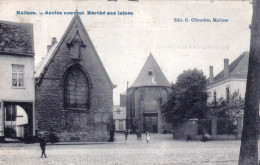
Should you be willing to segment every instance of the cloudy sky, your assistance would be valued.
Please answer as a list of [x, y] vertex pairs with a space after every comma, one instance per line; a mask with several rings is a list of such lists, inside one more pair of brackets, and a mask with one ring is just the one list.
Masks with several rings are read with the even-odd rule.
[[[126, 16], [116, 15], [112, 16], [104, 15], [82, 15], [81, 18], [102, 61], [113, 83], [118, 86], [114, 90], [114, 104], [119, 104], [119, 94], [126, 90], [126, 83], [128, 80], [130, 86], [138, 75], [150, 52], [153, 54], [169, 82], [175, 82], [178, 75], [184, 70], [196, 68], [202, 70], [208, 77], [208, 69], [210, 65], [214, 65], [214, 73], [215, 75], [223, 69], [223, 58], [229, 58], [231, 62], [242, 53], [249, 50], [250, 31], [249, 26], [252, 14], [252, 6], [249, 1], [236, 0], [230, 1], [214, 1], [206, 0], [202, 1], [146, 0], [139, 0], [139, 2], [130, 2], [126, 0], [118, 0], [117, 2], [102, 0], [95, 1], [91, 0], [70, 0], [66, 1], [48, 0], [28, 1], [2, 0], [0, 3], [0, 19], [2, 20], [18, 22], [33, 23], [34, 27], [35, 53], [35, 66], [46, 55], [47, 45], [50, 44], [52, 37], [57, 37], [59, 42], [73, 16], [71, 15], [40, 15], [39, 12], [52, 11], [75, 11], [76, 7], [80, 11], [96, 11], [115, 12], [119, 11], [132, 12], [135, 14]], [[217, 18], [228, 19], [228, 22], [174, 22], [174, 18], [189, 18], [208, 19]], [[38, 15], [17, 15], [15, 11], [33, 11], [38, 13]]]

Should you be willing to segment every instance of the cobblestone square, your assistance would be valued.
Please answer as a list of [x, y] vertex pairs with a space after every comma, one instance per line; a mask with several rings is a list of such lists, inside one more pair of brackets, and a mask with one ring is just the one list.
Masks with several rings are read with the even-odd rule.
[[171, 164], [175, 165], [184, 164], [197, 165], [195, 164], [212, 165], [237, 165], [240, 145], [240, 141], [210, 141], [206, 142], [196, 141], [187, 142], [183, 140], [172, 140], [172, 135], [168, 134], [152, 134], [150, 143], [146, 143], [145, 134], [142, 135], [142, 141], [137, 141], [136, 135], [129, 135], [127, 140], [124, 140], [124, 134], [116, 134], [116, 141], [113, 143], [76, 143], [72, 144], [68, 143], [59, 143], [54, 145], [48, 144], [46, 150], [47, 158], [40, 158], [41, 152], [39, 144], [28, 144], [18, 143], [0, 144], [0, 164], [7, 165], [20, 164], [25, 165], [61, 165], [65, 164], [70, 165], [91, 164], [96, 165], [102, 164], [115, 165], [128, 164], [126, 165], [135, 164], [133, 165], [144, 164], [148, 165], [152, 164], [156, 165], [160, 164], [164, 165]]

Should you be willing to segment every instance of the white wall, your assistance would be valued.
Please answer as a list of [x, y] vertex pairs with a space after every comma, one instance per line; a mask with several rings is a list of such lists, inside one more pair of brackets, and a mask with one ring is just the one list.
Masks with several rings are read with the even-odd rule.
[[[26, 101], [30, 101], [34, 100], [35, 96], [34, 95], [34, 58], [30, 57], [9, 56], [6, 56], [0, 55], [0, 73], [1, 77], [0, 84], [1, 90], [0, 95], [0, 99], [3, 100], [13, 100]], [[24, 65], [24, 88], [13, 88], [12, 85], [12, 64], [19, 64]]]
[[126, 130], [126, 120], [123, 120], [123, 129], [121, 130], [119, 128], [119, 124], [120, 120], [115, 120], [115, 131], [124, 131]]
[[239, 88], [239, 92], [242, 98], [245, 98], [246, 86], [246, 79], [236, 79], [236, 81], [231, 81], [231, 86], [230, 84], [231, 88], [231, 91], [238, 91]]
[[229, 87], [229, 90], [230, 94], [233, 94], [234, 92], [239, 90], [239, 92], [242, 98], [246, 97], [245, 96], [246, 84], [246, 79], [244, 78], [229, 78], [215, 83], [207, 86], [207, 92], [210, 92], [210, 96], [208, 98], [208, 102], [212, 102], [214, 98], [214, 91], [216, 91], [216, 94], [217, 100], [222, 97], [225, 99], [226, 99], [226, 88]]
[[[3, 104], [4, 101], [23, 102], [34, 102], [35, 98], [35, 94], [34, 75], [34, 57], [10, 56], [12, 55], [0, 55], [0, 76], [1, 74], [0, 83], [0, 100], [1, 104], [0, 111], [1, 109], [0, 118], [0, 136], [3, 136], [4, 119], [3, 118], [4, 109]], [[17, 64], [24, 65], [24, 87], [22, 88], [16, 88], [12, 87], [12, 64]]]
[[[126, 107], [122, 107], [115, 105], [113, 108], [113, 118], [114, 120], [119, 119], [123, 119], [121, 120], [126, 119]], [[118, 115], [117, 111], [119, 108], [120, 112]]]
[[20, 116], [16, 118], [16, 124], [19, 125], [28, 124], [28, 117], [26, 113], [22, 107], [18, 106], [16, 106], [17, 108], [17, 116]]

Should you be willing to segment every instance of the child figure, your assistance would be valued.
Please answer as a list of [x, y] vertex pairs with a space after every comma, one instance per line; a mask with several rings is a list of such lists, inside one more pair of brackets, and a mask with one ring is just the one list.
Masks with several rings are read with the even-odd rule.
[[148, 131], [146, 131], [146, 138], [148, 144], [150, 140], [150, 135]]

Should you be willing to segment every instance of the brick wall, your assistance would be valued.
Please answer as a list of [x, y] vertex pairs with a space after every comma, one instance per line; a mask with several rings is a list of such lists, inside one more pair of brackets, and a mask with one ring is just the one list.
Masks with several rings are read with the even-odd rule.
[[[46, 69], [43, 75], [40, 79], [39, 83], [36, 84], [36, 112], [38, 131], [52, 131], [58, 135], [61, 141], [104, 141], [107, 137], [107, 126], [110, 122], [112, 113], [113, 103], [113, 86], [103, 67], [102, 64], [98, 58], [94, 48], [89, 38], [85, 32], [79, 19], [75, 18], [73, 21], [64, 37], [64, 39], [60, 45]], [[89, 81], [91, 81], [92, 86], [90, 89], [90, 102], [91, 102], [89, 110], [66, 110], [63, 105], [63, 76], [68, 67], [75, 64], [81, 66], [86, 72]], [[81, 52], [81, 59], [79, 60], [72, 59], [71, 55], [76, 52], [71, 52], [67, 44], [74, 36], [77, 29], [80, 35], [80, 37], [86, 45]]]

